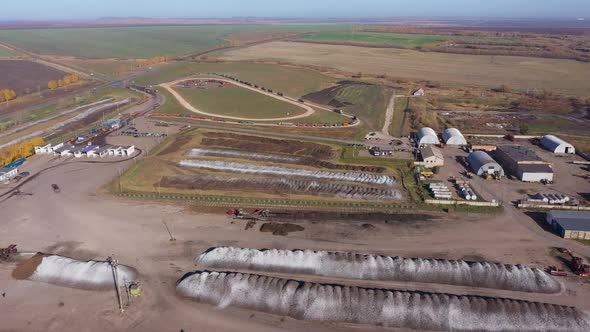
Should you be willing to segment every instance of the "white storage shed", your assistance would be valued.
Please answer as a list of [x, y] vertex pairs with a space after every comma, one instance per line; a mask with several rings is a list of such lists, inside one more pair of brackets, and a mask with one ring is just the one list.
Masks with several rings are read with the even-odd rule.
[[424, 128], [420, 128], [417, 134], [417, 141], [419, 145], [426, 145], [431, 144], [435, 145], [440, 144], [440, 142], [436, 133], [432, 128], [428, 127], [422, 127]]

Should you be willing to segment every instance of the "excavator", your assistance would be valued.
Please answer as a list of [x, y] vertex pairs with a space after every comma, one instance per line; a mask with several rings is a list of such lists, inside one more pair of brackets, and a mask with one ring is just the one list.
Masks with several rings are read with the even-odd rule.
[[572, 251], [568, 249], [561, 249], [562, 252], [568, 254], [571, 258], [569, 265], [572, 272], [579, 276], [584, 277], [590, 277], [590, 265], [589, 265], [585, 263], [583, 258], [574, 255]]
[[240, 208], [235, 208], [237, 209], [232, 209], [227, 211], [226, 213], [231, 216], [232, 216], [233, 219], [254, 220], [266, 220], [269, 216], [269, 212], [271, 212], [267, 209], [257, 209], [250, 213], [245, 212]]

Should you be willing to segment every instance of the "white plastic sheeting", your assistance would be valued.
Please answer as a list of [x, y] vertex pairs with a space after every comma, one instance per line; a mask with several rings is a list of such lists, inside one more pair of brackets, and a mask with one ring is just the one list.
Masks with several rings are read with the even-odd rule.
[[[41, 264], [39, 264], [29, 280], [44, 282], [72, 288], [91, 289], [105, 290], [114, 288], [114, 277], [112, 267], [109, 262], [103, 261], [82, 261], [55, 255], [43, 257]], [[117, 270], [118, 280], [121, 285], [136, 279], [137, 273], [133, 268], [123, 265], [118, 265]]]
[[337, 285], [329, 285], [249, 274], [237, 273], [203, 272], [198, 271], [184, 276], [177, 285], [177, 294], [224, 308], [232, 306], [305, 320], [318, 321], [330, 321], [422, 330], [501, 331], [588, 331], [590, 327], [588, 315], [572, 307], [522, 301], [511, 299], [393, 290], [374, 289]]
[[197, 259], [197, 263], [206, 268], [216, 268], [317, 275], [370, 280], [399, 281], [449, 284], [464, 286], [491, 288], [526, 292], [555, 293], [561, 291], [561, 285], [552, 277], [540, 269], [517, 265], [509, 265], [484, 262], [471, 262], [436, 259], [408, 258], [361, 254], [346, 252], [337, 252], [302, 250], [284, 250], [274, 249], [264, 250], [228, 247], [217, 247], [203, 253]]
[[258, 165], [243, 163], [207, 160], [182, 160], [180, 163], [181, 166], [228, 172], [256, 174], [296, 177], [314, 178], [338, 181], [343, 181], [387, 185], [391, 186], [395, 184], [395, 178], [391, 176], [370, 174], [365, 173], [347, 172], [343, 173], [337, 172], [313, 170], [298, 168]]

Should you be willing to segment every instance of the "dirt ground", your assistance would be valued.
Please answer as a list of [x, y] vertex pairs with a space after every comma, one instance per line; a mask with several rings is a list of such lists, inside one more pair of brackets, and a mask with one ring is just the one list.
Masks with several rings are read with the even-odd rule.
[[2, 74], [0, 77], [0, 87], [15, 90], [19, 95], [28, 92], [29, 93], [38, 91], [38, 89], [45, 90], [47, 89], [47, 82], [51, 80], [56, 80], [62, 78], [65, 74], [65, 73], [55, 69], [32, 61], [10, 60], [2, 60], [0, 63], [0, 71]]
[[[549, 264], [561, 264], [553, 254], [551, 246], [569, 247], [579, 254], [590, 256], [590, 248], [563, 240], [543, 230], [529, 217], [509, 209], [498, 215], [447, 214], [368, 216], [355, 217], [345, 215], [323, 216], [301, 215], [292, 223], [305, 229], [281, 237], [260, 231], [258, 226], [245, 230], [246, 221], [232, 221], [221, 211], [200, 212], [188, 205], [164, 204], [147, 201], [130, 201], [117, 199], [105, 194], [100, 188], [133, 162], [125, 164], [69, 164], [44, 173], [20, 188], [35, 195], [1, 199], [2, 219], [0, 230], [4, 243], [18, 243], [21, 252], [42, 252], [60, 254], [81, 259], [102, 259], [114, 254], [121, 262], [139, 269], [143, 294], [122, 315], [117, 312], [115, 292], [95, 292], [71, 289], [12, 278], [14, 263], [0, 263], [0, 291], [6, 295], [0, 299], [4, 309], [0, 313], [2, 329], [24, 331], [102, 330], [117, 331], [190, 331], [195, 329], [208, 331], [376, 331], [380, 328], [346, 324], [306, 322], [234, 308], [220, 309], [176, 297], [174, 290], [175, 283], [184, 273], [196, 270], [193, 258], [211, 246], [236, 246], [262, 248], [345, 250], [378, 254], [457, 259], [486, 260], [543, 267]], [[574, 305], [590, 311], [588, 284], [575, 277], [561, 279], [566, 288], [563, 294], [551, 295], [486, 291], [481, 295], [497, 295], [562, 304]], [[440, 285], [378, 283], [372, 282], [364, 285], [469, 294], [469, 289]], [[63, 162], [45, 157], [33, 157], [27, 166], [36, 169]], [[58, 183], [62, 190], [58, 195], [51, 190], [51, 183]], [[359, 281], [323, 280], [356, 285]], [[171, 241], [163, 222], [167, 224], [176, 241]]]
[[233, 134], [229, 133], [208, 133], [202, 141], [202, 145], [207, 146], [214, 146], [226, 148], [234, 148], [251, 152], [272, 153], [281, 153], [312, 157], [320, 159], [328, 159], [332, 157], [334, 152], [329, 146], [313, 143], [309, 143], [296, 141], [267, 138], [257, 136]]
[[[583, 161], [581, 157], [575, 155], [563, 156], [553, 154], [525, 140], [518, 140], [517, 144], [525, 146], [533, 151], [544, 160], [553, 163], [554, 177], [554, 185], [544, 185], [540, 183], [526, 183], [507, 177], [497, 181], [489, 181], [476, 177], [470, 181], [473, 189], [481, 195], [487, 202], [493, 199], [509, 204], [516, 201], [526, 199], [531, 195], [539, 193], [561, 193], [577, 199], [583, 203], [587, 200], [586, 194], [590, 189], [590, 182], [578, 176], [583, 170], [582, 165], [571, 164], [572, 160]], [[435, 180], [445, 182], [452, 190], [453, 195], [459, 198], [459, 193], [448, 178], [452, 176], [459, 178], [465, 170], [473, 171], [464, 166], [461, 160], [467, 157], [468, 153], [459, 148], [448, 146], [442, 151], [445, 157], [445, 164], [434, 178]], [[491, 143], [506, 144], [511, 143], [504, 140], [486, 140]]]

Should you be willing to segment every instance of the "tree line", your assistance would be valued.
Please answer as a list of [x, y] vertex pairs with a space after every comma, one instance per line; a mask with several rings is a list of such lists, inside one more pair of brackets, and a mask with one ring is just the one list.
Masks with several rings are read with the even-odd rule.
[[9, 164], [16, 160], [20, 158], [25, 158], [30, 156], [34, 154], [34, 147], [36, 146], [45, 145], [45, 140], [41, 137], [34, 137], [30, 139], [13, 145], [12, 145], [0, 150], [0, 165], [4, 165]]
[[137, 68], [138, 67], [142, 67], [156, 64], [161, 63], [168, 61], [168, 57], [166, 56], [155, 56], [157, 57], [147, 58], [149, 59], [138, 60]]
[[76, 74], [69, 74], [71, 75], [67, 75], [62, 78], [58, 80], [50, 80], [47, 85], [49, 89], [53, 90], [57, 88], [67, 86], [76, 83], [80, 80], [79, 76]]
[[17, 94], [15, 90], [9, 89], [4, 89], [0, 90], [0, 102], [9, 101], [17, 98]]

